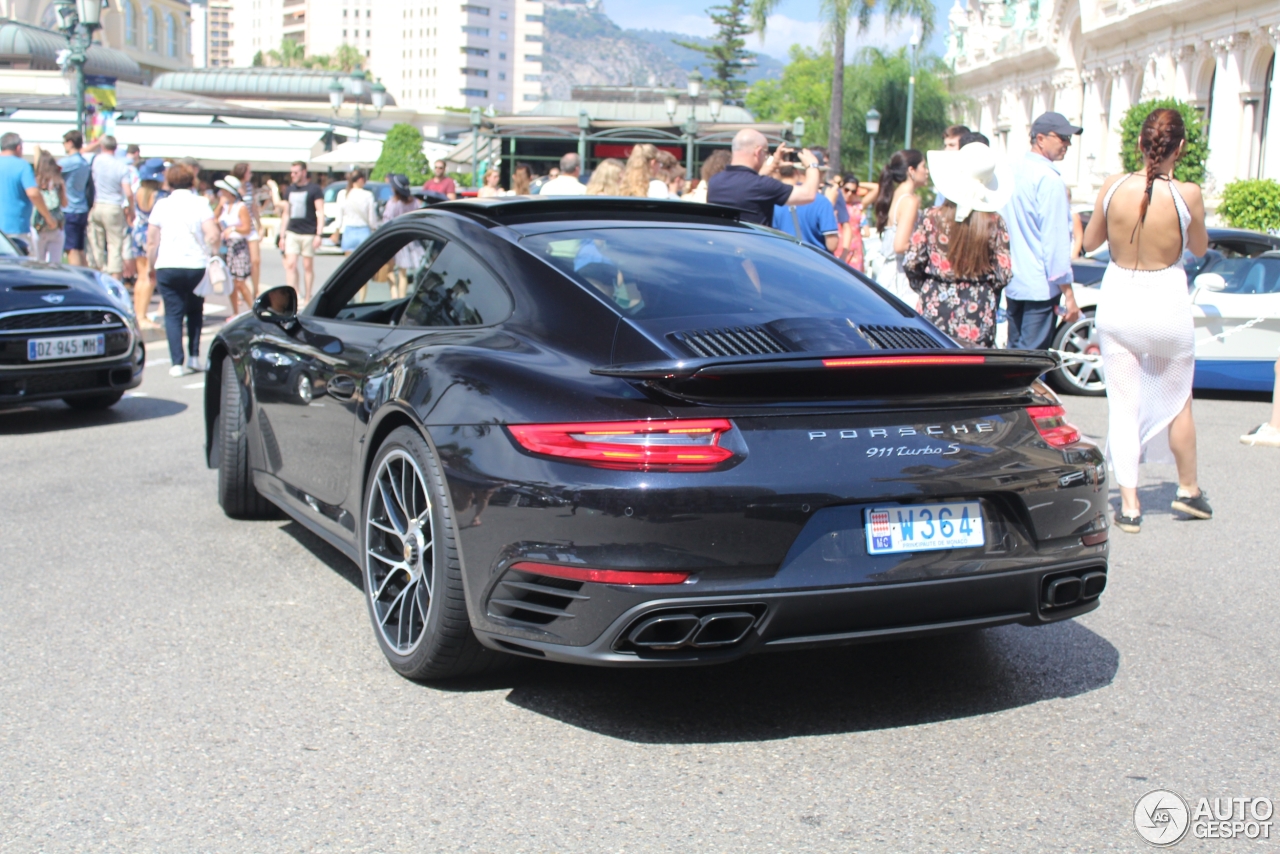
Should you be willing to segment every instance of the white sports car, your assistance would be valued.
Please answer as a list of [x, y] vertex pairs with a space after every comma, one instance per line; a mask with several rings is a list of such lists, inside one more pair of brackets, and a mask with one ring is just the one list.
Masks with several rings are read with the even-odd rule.
[[[1250, 231], [1210, 228], [1210, 250], [1202, 257], [1189, 260], [1187, 266], [1194, 308], [1196, 335], [1196, 388], [1249, 391], [1271, 391], [1274, 383], [1274, 364], [1280, 353], [1280, 250], [1280, 238]], [[1064, 368], [1049, 375], [1049, 382], [1062, 392], [1087, 395], [1105, 395], [1105, 378], [1100, 359], [1070, 360], [1075, 354], [1085, 357], [1101, 355], [1094, 317], [1100, 294], [1101, 271], [1109, 260], [1105, 247], [1076, 265], [1074, 294], [1083, 314], [1075, 323], [1060, 325], [1052, 345], [1069, 360]]]

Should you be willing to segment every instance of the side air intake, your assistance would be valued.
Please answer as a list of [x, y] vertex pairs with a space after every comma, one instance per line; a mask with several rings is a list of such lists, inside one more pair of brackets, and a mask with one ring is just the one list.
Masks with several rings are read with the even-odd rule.
[[910, 327], [867, 325], [859, 325], [857, 331], [876, 349], [943, 349], [943, 345], [922, 330]]
[[789, 350], [760, 325], [714, 329], [695, 330], [673, 333], [672, 337], [686, 347], [695, 355], [701, 357], [754, 355], [785, 353]]

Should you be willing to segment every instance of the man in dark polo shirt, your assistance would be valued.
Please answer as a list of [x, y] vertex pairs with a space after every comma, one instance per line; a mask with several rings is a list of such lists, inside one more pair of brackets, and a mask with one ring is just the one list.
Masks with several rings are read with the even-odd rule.
[[801, 206], [813, 202], [818, 193], [820, 173], [816, 157], [809, 151], [802, 149], [798, 152], [800, 161], [805, 170], [803, 183], [794, 186], [770, 177], [791, 149], [781, 144], [772, 156], [768, 154], [768, 140], [758, 131], [747, 127], [736, 134], [732, 143], [731, 165], [708, 180], [707, 202], [741, 209], [741, 221], [771, 226], [775, 206]]

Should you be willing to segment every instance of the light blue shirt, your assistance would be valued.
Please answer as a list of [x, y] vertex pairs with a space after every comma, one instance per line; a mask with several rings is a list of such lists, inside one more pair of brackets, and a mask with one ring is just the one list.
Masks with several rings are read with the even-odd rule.
[[1043, 301], [1058, 298], [1062, 286], [1071, 284], [1073, 277], [1071, 262], [1072, 230], [1069, 198], [1065, 183], [1051, 161], [1037, 153], [1029, 151], [1015, 168], [1014, 192], [1009, 202], [1001, 212], [1009, 229], [1012, 279], [1004, 293], [1008, 299]]
[[77, 152], [59, 159], [66, 187], [67, 203], [62, 209], [67, 213], [88, 213], [88, 207], [85, 194], [87, 184], [90, 178], [90, 161]]
[[31, 231], [33, 205], [25, 191], [36, 186], [33, 167], [21, 157], [13, 154], [0, 155], [0, 231], [6, 234], [25, 236]]

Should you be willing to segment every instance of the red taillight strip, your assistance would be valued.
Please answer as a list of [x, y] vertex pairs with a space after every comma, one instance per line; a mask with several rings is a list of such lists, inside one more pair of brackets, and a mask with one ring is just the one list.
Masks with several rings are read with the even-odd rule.
[[986, 357], [982, 355], [940, 355], [936, 356], [859, 357], [849, 358], [824, 359], [822, 364], [826, 367], [882, 367], [981, 364], [986, 363]]
[[1026, 411], [1031, 418], [1042, 438], [1052, 447], [1059, 448], [1080, 442], [1081, 436], [1080, 430], [1065, 420], [1065, 408], [1059, 405], [1027, 407]]
[[[729, 419], [682, 419], [671, 420], [510, 425], [508, 429], [519, 445], [530, 452], [568, 459], [599, 467], [641, 470], [653, 467], [661, 467], [671, 470], [704, 469], [732, 458], [733, 452], [719, 445], [720, 436], [733, 428]], [[648, 435], [663, 435], [686, 440], [658, 444], [630, 441], [621, 441], [621, 437], [643, 437]]]
[[576, 581], [609, 584], [636, 585], [680, 584], [687, 580], [690, 573], [686, 572], [620, 570], [593, 569], [529, 562], [519, 562], [512, 565], [511, 569], [521, 572]]

